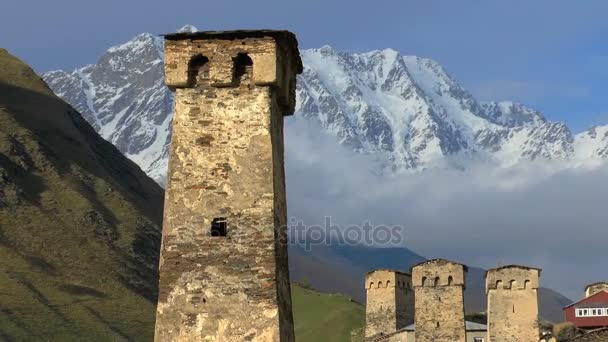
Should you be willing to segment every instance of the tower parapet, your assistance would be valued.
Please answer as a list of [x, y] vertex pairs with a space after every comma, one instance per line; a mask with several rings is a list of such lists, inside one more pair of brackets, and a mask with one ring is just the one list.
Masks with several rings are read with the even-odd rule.
[[294, 341], [294, 337], [286, 243], [287, 223], [283, 146], [283, 116], [294, 112], [296, 75], [303, 70], [295, 36], [288, 31], [229, 31], [216, 32], [177, 33], [165, 36], [165, 83], [176, 92], [165, 202], [160, 269], [160, 282], [155, 331], [155, 341]]

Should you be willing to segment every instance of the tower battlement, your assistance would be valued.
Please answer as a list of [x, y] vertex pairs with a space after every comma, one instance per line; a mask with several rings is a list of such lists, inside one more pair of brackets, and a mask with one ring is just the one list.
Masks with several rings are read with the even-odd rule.
[[514, 290], [535, 289], [539, 289], [540, 276], [541, 270], [539, 269], [526, 266], [516, 265], [510, 265], [492, 269], [485, 272], [486, 288], [486, 293], [491, 290]]
[[[442, 259], [433, 259], [417, 264], [411, 268], [413, 285], [415, 287], [430, 286], [428, 287], [441, 286], [450, 286], [454, 285], [465, 286], [465, 282], [464, 273], [469, 270], [466, 265], [461, 264]], [[416, 272], [413, 272], [414, 268], [416, 268]]]

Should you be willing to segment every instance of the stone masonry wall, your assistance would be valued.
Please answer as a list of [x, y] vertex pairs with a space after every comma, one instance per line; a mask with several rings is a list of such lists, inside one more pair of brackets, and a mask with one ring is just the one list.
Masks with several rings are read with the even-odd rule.
[[412, 280], [415, 292], [415, 342], [466, 342], [464, 311], [464, 302], [463, 293], [465, 285], [464, 274], [467, 266], [441, 259], [433, 259], [412, 267]]
[[537, 291], [539, 284], [540, 270], [523, 266], [506, 266], [496, 269], [488, 270], [486, 274], [486, 288], [488, 300], [488, 342], [494, 342], [539, 341], [538, 298]]
[[[283, 53], [271, 36], [254, 38], [167, 40], [165, 45], [167, 84], [176, 88], [171, 150], [165, 202], [160, 272], [160, 285], [155, 336], [155, 341], [294, 341], [286, 244], [286, 203], [283, 158], [283, 112], [290, 107], [278, 93], [291, 85], [276, 77], [276, 68], [269, 61], [278, 61], [277, 53]], [[240, 53], [247, 53], [243, 64], [234, 69], [234, 59]], [[248, 65], [246, 56], [253, 60], [253, 65]], [[270, 76], [263, 73], [265, 67], [269, 70]], [[291, 75], [294, 79], [296, 70], [290, 70]]]
[[365, 335], [367, 339], [385, 334], [392, 333], [413, 323], [414, 313], [414, 302], [413, 289], [411, 283], [411, 276], [408, 274], [391, 270], [377, 270], [366, 274], [365, 283], [367, 296], [366, 311], [366, 328]]

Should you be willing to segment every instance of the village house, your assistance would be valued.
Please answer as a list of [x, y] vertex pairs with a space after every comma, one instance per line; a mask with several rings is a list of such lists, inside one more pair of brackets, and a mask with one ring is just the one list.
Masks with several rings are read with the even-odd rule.
[[608, 282], [599, 282], [587, 286], [585, 291], [586, 297], [563, 308], [565, 316], [565, 320], [574, 324], [577, 328], [584, 329], [593, 329], [605, 327], [608, 327]]

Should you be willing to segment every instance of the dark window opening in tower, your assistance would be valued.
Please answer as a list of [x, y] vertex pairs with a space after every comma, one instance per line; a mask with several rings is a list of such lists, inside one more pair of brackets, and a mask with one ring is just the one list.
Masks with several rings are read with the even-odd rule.
[[243, 76], [250, 74], [253, 66], [253, 62], [249, 55], [245, 53], [238, 53], [236, 57], [232, 59], [234, 64], [233, 67], [233, 84], [238, 85], [241, 83]]
[[211, 224], [211, 228], [210, 233], [212, 237], [223, 237], [227, 236], [227, 223], [226, 218], [214, 218]]
[[188, 82], [190, 86], [195, 86], [201, 84], [205, 81], [209, 81], [209, 59], [201, 54], [195, 56], [191, 59], [189, 63], [188, 74]]

